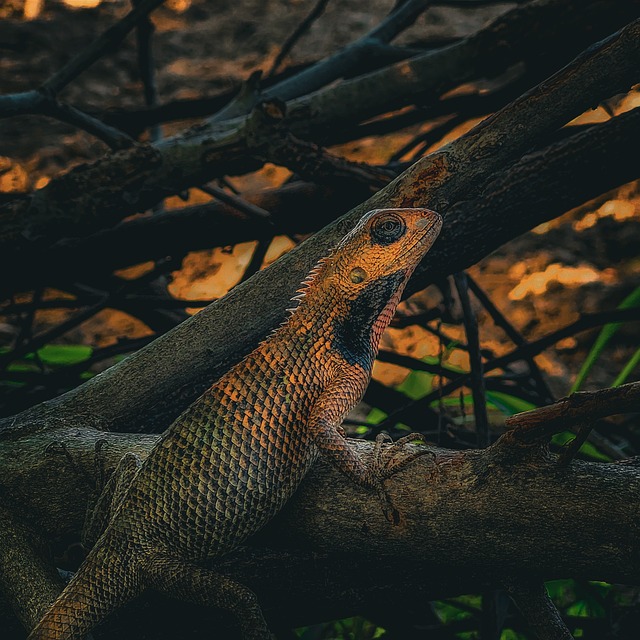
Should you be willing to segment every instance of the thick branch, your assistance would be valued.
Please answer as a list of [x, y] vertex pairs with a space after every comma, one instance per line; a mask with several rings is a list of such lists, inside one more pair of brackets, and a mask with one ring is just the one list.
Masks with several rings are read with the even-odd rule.
[[[373, 591], [395, 586], [403, 593], [416, 588], [423, 599], [436, 599], [507, 583], [515, 566], [519, 577], [540, 580], [568, 576], [635, 584], [640, 582], [639, 536], [640, 532], [640, 470], [632, 465], [577, 463], [562, 469], [539, 448], [494, 446], [487, 449], [462, 452], [436, 450], [437, 460], [424, 456], [386, 484], [402, 519], [398, 527], [388, 523], [374, 494], [358, 488], [323, 462], [316, 464], [307, 480], [284, 510], [255, 541], [257, 557], [240, 551], [224, 560], [223, 569], [254, 587], [269, 616], [285, 618], [293, 625], [307, 623], [337, 611], [343, 614], [355, 613], [376, 598]], [[88, 491], [83, 475], [92, 475], [96, 439], [108, 441], [103, 449], [110, 469], [126, 449], [145, 455], [157, 439], [153, 436], [99, 434], [91, 429], [60, 428], [57, 433], [4, 441], [0, 453], [2, 494], [12, 496], [48, 536], [79, 529], [83, 518], [83, 496]], [[365, 456], [372, 452], [372, 443], [354, 443]], [[274, 549], [299, 549], [302, 557], [278, 551], [265, 551], [264, 546]], [[331, 583], [342, 589], [327, 589], [325, 570], [331, 570]], [[521, 532], [527, 531], [527, 545], [522, 545]], [[315, 554], [312, 560], [303, 556], [309, 550]], [[73, 459], [76, 469], [70, 469], [68, 460]]]
[[33, 549], [43, 546], [41, 540], [35, 542], [33, 533], [19, 521], [11, 511], [0, 506], [0, 593], [4, 595], [16, 616], [29, 628], [36, 624], [60, 592], [61, 582], [55, 568]]

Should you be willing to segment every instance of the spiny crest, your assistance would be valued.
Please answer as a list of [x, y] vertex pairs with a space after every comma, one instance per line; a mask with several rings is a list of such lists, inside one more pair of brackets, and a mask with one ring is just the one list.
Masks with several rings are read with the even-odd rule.
[[291, 302], [297, 303], [292, 307], [286, 310], [289, 312], [294, 312], [298, 307], [300, 302], [305, 296], [308, 291], [313, 284], [323, 268], [327, 263], [332, 254], [331, 254], [320, 259], [301, 283], [296, 291], [296, 294], [291, 298]]

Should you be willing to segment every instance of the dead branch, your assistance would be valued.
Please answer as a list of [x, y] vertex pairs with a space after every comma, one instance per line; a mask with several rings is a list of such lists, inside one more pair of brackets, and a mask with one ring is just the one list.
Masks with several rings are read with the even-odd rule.
[[[254, 118], [205, 125], [151, 147], [137, 147], [75, 170], [55, 180], [29, 197], [12, 201], [0, 209], [0, 253], [10, 246], [28, 249], [30, 241], [51, 242], [68, 235], [87, 235], [97, 229], [108, 227], [129, 214], [149, 208], [166, 196], [225, 174], [248, 171], [261, 165], [257, 157], [269, 138], [268, 130], [256, 128]], [[578, 40], [583, 45], [589, 42], [595, 29], [607, 34], [612, 21], [619, 24], [635, 14], [636, 0], [626, 3], [613, 2], [602, 11], [601, 0], [592, 0], [593, 5], [576, 7], [564, 0], [536, 0], [506, 14], [477, 35], [459, 43], [386, 69], [318, 92], [293, 101], [287, 107], [287, 124], [294, 136], [314, 140], [325, 132], [352, 126], [353, 122], [413, 102], [425, 93], [435, 96], [477, 76], [494, 73], [519, 60], [525, 52], [538, 52], [551, 42], [574, 53]], [[578, 70], [568, 98], [571, 116], [564, 112], [553, 88], [548, 102], [537, 111], [540, 122], [547, 120], [548, 129], [559, 126], [584, 109], [631, 85], [636, 77], [634, 27], [629, 27], [626, 34], [612, 49], [593, 56], [604, 67], [608, 55], [620, 50], [620, 59], [611, 61], [612, 72], [604, 75], [595, 68]], [[536, 131], [529, 135], [523, 130], [522, 134], [533, 145]], [[585, 20], [589, 26], [588, 37], [581, 21]], [[541, 28], [550, 24], [555, 27], [550, 31]]]
[[141, 0], [130, 13], [95, 40], [84, 50], [74, 57], [63, 67], [36, 89], [20, 93], [0, 96], [0, 118], [31, 114], [37, 114], [52, 117], [83, 129], [102, 140], [114, 150], [125, 149], [132, 146], [133, 140], [129, 135], [70, 105], [61, 102], [56, 98], [57, 94], [107, 52], [117, 46], [134, 27], [147, 17], [150, 12], [165, 0]]
[[272, 77], [279, 69], [285, 59], [300, 39], [310, 28], [313, 24], [324, 12], [329, 0], [318, 0], [312, 9], [288, 37], [282, 45], [269, 70], [265, 77]]
[[508, 584], [507, 590], [512, 599], [527, 621], [539, 640], [571, 640], [573, 637], [560, 616], [558, 611], [548, 595], [543, 582], [518, 581]]
[[640, 381], [612, 388], [589, 392], [577, 392], [553, 404], [509, 417], [505, 422], [506, 426], [511, 428], [510, 437], [519, 442], [531, 443], [548, 439], [551, 435], [583, 423], [622, 413], [640, 411]]
[[[286, 101], [312, 92], [347, 74], [365, 58], [375, 54], [377, 48], [384, 48], [393, 38], [411, 25], [430, 3], [430, 0], [408, 0], [389, 15], [370, 32], [338, 52], [302, 71], [291, 78], [281, 81], [263, 92], [261, 99], [275, 99]], [[239, 102], [211, 117], [213, 122], [232, 118], [246, 114], [253, 105]], [[406, 54], [398, 56], [404, 58]]]
[[475, 313], [471, 306], [466, 275], [461, 272], [454, 275], [455, 282], [463, 313], [465, 332], [467, 339], [471, 370], [470, 374], [477, 441], [477, 447], [487, 447], [490, 443], [489, 425], [486, 407], [486, 398], [483, 366], [477, 320]]

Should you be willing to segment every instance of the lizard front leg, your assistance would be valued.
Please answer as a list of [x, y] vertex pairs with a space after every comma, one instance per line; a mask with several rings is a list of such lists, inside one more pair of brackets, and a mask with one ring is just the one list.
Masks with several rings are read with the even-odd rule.
[[355, 404], [354, 399], [345, 393], [345, 388], [350, 388], [339, 380], [321, 396], [312, 411], [308, 424], [308, 428], [320, 452], [337, 468], [357, 484], [363, 487], [376, 490], [382, 503], [385, 516], [392, 522], [397, 523], [399, 517], [384, 486], [384, 481], [397, 473], [417, 458], [425, 455], [434, 455], [427, 447], [407, 454], [404, 450], [404, 446], [412, 441], [425, 439], [421, 434], [411, 434], [400, 439], [389, 447], [383, 446], [391, 442], [391, 438], [384, 432], [377, 436], [372, 460], [368, 462], [351, 446], [341, 426], [342, 420], [348, 409]]

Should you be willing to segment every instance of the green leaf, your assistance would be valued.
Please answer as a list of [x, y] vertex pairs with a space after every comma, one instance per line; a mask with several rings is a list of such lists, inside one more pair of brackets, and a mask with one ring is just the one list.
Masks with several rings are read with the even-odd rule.
[[498, 391], [487, 391], [486, 394], [488, 400], [500, 411], [509, 416], [536, 408], [536, 405], [530, 402], [506, 393]]
[[413, 400], [417, 400], [431, 391], [434, 375], [430, 373], [421, 371], [411, 371], [402, 383], [395, 388], [404, 394], [409, 398]]
[[[387, 413], [375, 407], [371, 409], [371, 410], [367, 416], [366, 421], [371, 424], [378, 424], [383, 421], [387, 418]], [[357, 429], [364, 428], [366, 434], [366, 427], [360, 427]], [[358, 433], [362, 433], [359, 430]]]
[[611, 386], [616, 387], [622, 385], [627, 379], [631, 374], [635, 368], [640, 362], [640, 347], [632, 356], [619, 374], [614, 381]]
[[[595, 342], [587, 356], [581, 368], [571, 389], [571, 393], [579, 390], [582, 386], [591, 369], [610, 340], [624, 323], [620, 322], [606, 324], [600, 332]], [[618, 309], [634, 308], [640, 305], [640, 286], [630, 294], [618, 305]]]
[[500, 640], [527, 640], [527, 636], [519, 633], [511, 629], [506, 629], [501, 632]]
[[[86, 360], [93, 354], [93, 348], [86, 345], [62, 345], [55, 344], [51, 345], [47, 345], [37, 350], [37, 354], [40, 360], [45, 364], [51, 366], [64, 366], [76, 364]], [[33, 365], [29, 366], [28, 362], [34, 362], [34, 353], [28, 353], [10, 364], [8, 370], [25, 371], [39, 370]], [[0, 354], [10, 353], [10, 349], [6, 347], [0, 347]]]
[[46, 364], [52, 366], [66, 366], [76, 364], [87, 360], [93, 354], [93, 348], [86, 345], [55, 345], [46, 345], [37, 351], [39, 358]]

